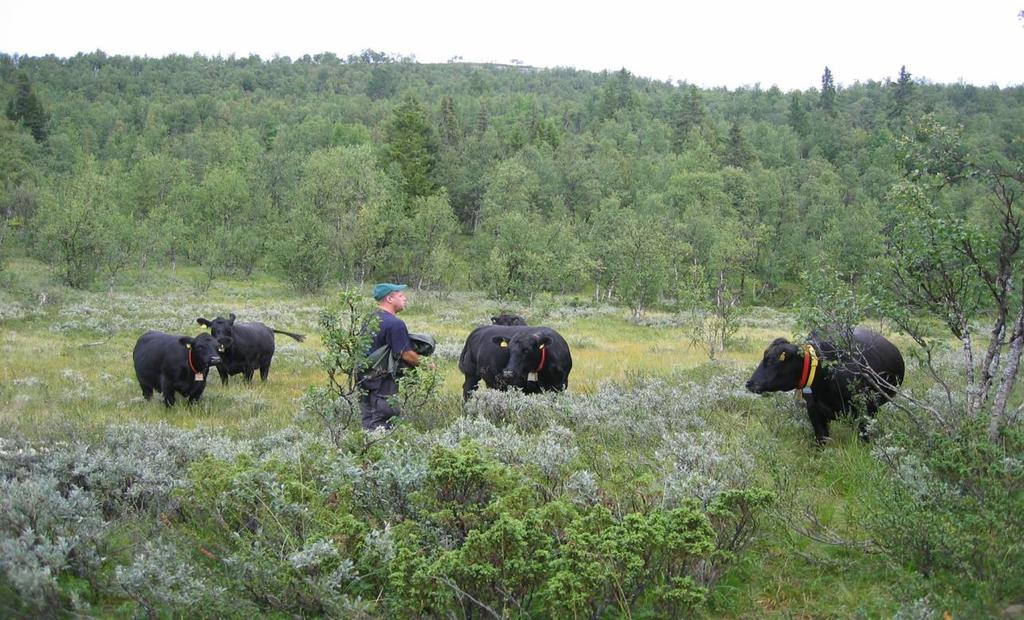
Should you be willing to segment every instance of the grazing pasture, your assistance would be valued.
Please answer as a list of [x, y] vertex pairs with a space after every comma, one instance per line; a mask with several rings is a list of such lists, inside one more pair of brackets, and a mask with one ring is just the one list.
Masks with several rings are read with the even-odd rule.
[[[64, 471], [47, 463], [46, 453], [77, 467], [102, 511], [78, 507], [97, 533], [70, 538], [103, 558], [77, 554], [54, 583], [0, 582], [0, 615], [75, 609], [102, 616], [173, 610], [198, 615], [242, 615], [277, 610], [291, 614], [372, 617], [451, 614], [469, 618], [483, 605], [514, 617], [556, 617], [586, 612], [601, 617], [651, 616], [770, 617], [927, 616], [948, 606], [916, 573], [881, 554], [867, 527], [884, 507], [877, 496], [883, 467], [849, 421], [835, 423], [828, 447], [815, 447], [805, 413], [788, 393], [762, 397], [749, 394], [742, 384], [761, 357], [763, 344], [780, 335], [797, 336], [794, 317], [772, 309], [750, 308], [732, 345], [712, 363], [689, 340], [685, 317], [660, 311], [632, 320], [629, 310], [572, 298], [543, 298], [532, 306], [493, 302], [478, 294], [413, 292], [403, 318], [412, 330], [434, 335], [441, 390], [427, 406], [411, 408], [395, 432], [373, 439], [356, 430], [340, 445], [331, 445], [316, 422], [300, 415], [307, 388], [325, 385], [319, 314], [335, 302], [334, 294], [298, 297], [274, 279], [219, 280], [200, 292], [190, 271], [148, 273], [144, 284], [114, 282], [107, 290], [85, 292], [54, 286], [38, 263], [22, 261], [0, 298], [0, 458], [5, 471]], [[142, 399], [132, 368], [131, 346], [148, 329], [196, 335], [195, 316], [229, 313], [308, 335], [305, 343], [280, 338], [268, 382], [211, 382], [198, 404], [168, 407]], [[504, 310], [558, 330], [572, 347], [573, 373], [568, 392], [532, 396], [483, 390], [463, 406], [458, 356], [467, 333]], [[486, 544], [469, 524], [491, 523], [493, 510], [506, 511], [498, 522], [536, 532], [554, 559], [502, 597], [470, 576], [471, 546]], [[475, 503], [454, 523], [444, 471], [488, 471], [477, 483], [496, 499], [482, 513]], [[709, 524], [707, 548], [692, 546], [687, 563], [668, 553], [660, 529], [700, 517]], [[433, 534], [418, 524], [425, 519], [446, 533], [444, 546], [408, 546]], [[429, 604], [414, 595], [437, 575], [460, 588], [439, 585]], [[911, 357], [905, 388], [927, 392]], [[10, 488], [9, 511], [29, 492], [24, 483]], [[640, 546], [640, 531], [650, 532], [650, 547], [618, 546], [616, 536]], [[723, 497], [749, 509], [722, 517]], [[265, 504], [248, 505], [240, 490], [267, 498]], [[898, 409], [882, 408], [878, 424], [891, 423]], [[622, 592], [592, 585], [625, 579]], [[127, 472], [110, 488], [103, 472]], [[571, 550], [582, 544], [598, 555], [574, 556]], [[992, 611], [985, 603], [967, 602], [962, 609]], [[106, 575], [87, 587], [78, 574]], [[629, 570], [615, 556], [640, 560]], [[72, 588], [85, 592], [83, 604], [68, 594]], [[24, 592], [33, 592], [39, 603], [25, 603]]]

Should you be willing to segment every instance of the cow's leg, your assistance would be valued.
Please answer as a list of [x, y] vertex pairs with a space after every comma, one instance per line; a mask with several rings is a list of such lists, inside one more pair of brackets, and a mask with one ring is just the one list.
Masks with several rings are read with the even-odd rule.
[[475, 391], [481, 378], [480, 375], [466, 374], [463, 389], [464, 401], [468, 401], [473, 391]]
[[226, 369], [223, 368], [218, 365], [217, 369], [221, 379], [223, 385], [227, 385], [229, 381], [229, 374]]
[[869, 440], [868, 425], [870, 420], [873, 419], [878, 408], [878, 404], [873, 403], [868, 403], [865, 413], [858, 418], [857, 422], [859, 438], [864, 442], [868, 442]]
[[167, 407], [172, 407], [175, 403], [175, 390], [173, 384], [173, 382], [163, 377], [161, 379], [161, 391], [164, 403]]
[[260, 366], [260, 374], [261, 382], [267, 381], [269, 375], [270, 365], [269, 361], [264, 364]]
[[140, 383], [140, 386], [145, 400], [151, 400], [154, 392], [154, 389], [150, 386], [144, 385]]
[[815, 403], [809, 402], [807, 408], [809, 417], [814, 433], [816, 442], [819, 446], [823, 446], [829, 439], [829, 431], [828, 420], [823, 412], [819, 410]]
[[254, 375], [255, 369], [253, 368], [246, 368], [243, 372], [243, 376], [246, 383], [251, 383]]

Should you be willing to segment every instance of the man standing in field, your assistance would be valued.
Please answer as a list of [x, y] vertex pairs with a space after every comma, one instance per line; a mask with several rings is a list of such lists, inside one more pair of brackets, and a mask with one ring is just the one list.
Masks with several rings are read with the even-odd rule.
[[[389, 348], [391, 358], [413, 367], [418, 366], [420, 362], [420, 356], [413, 350], [406, 324], [396, 315], [406, 308], [407, 300], [403, 290], [408, 287], [402, 284], [380, 283], [373, 288], [373, 296], [379, 307], [374, 313], [380, 320], [379, 328], [374, 337], [369, 353], [377, 351], [386, 344]], [[390, 360], [384, 359], [382, 363], [363, 372], [359, 378], [359, 384], [363, 391], [360, 396], [360, 404], [362, 419], [362, 427], [366, 430], [373, 430], [381, 427], [390, 428], [392, 424], [392, 419], [401, 413], [397, 408], [388, 402], [389, 398], [399, 392], [396, 378], [388, 369]]]

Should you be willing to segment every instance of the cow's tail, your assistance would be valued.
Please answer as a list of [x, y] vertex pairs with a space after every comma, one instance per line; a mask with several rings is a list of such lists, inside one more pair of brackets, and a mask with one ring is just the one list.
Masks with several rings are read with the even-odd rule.
[[296, 340], [297, 341], [301, 342], [305, 340], [305, 334], [298, 334], [272, 328], [272, 332], [286, 335]]

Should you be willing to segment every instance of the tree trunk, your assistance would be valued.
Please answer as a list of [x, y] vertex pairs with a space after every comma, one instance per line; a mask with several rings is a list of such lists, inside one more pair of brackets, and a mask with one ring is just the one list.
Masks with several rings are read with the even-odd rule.
[[1017, 316], [1003, 372], [990, 415], [988, 434], [990, 440], [995, 441], [1004, 423], [1007, 403], [1010, 395], [1014, 387], [1019, 370], [1021, 356], [1024, 349], [1024, 307], [1022, 307]]
[[969, 327], [964, 326], [961, 333], [962, 348], [964, 369], [966, 381], [966, 413], [972, 416], [977, 414], [980, 407], [981, 397], [981, 386], [977, 383], [973, 357], [973, 348], [972, 339]]

